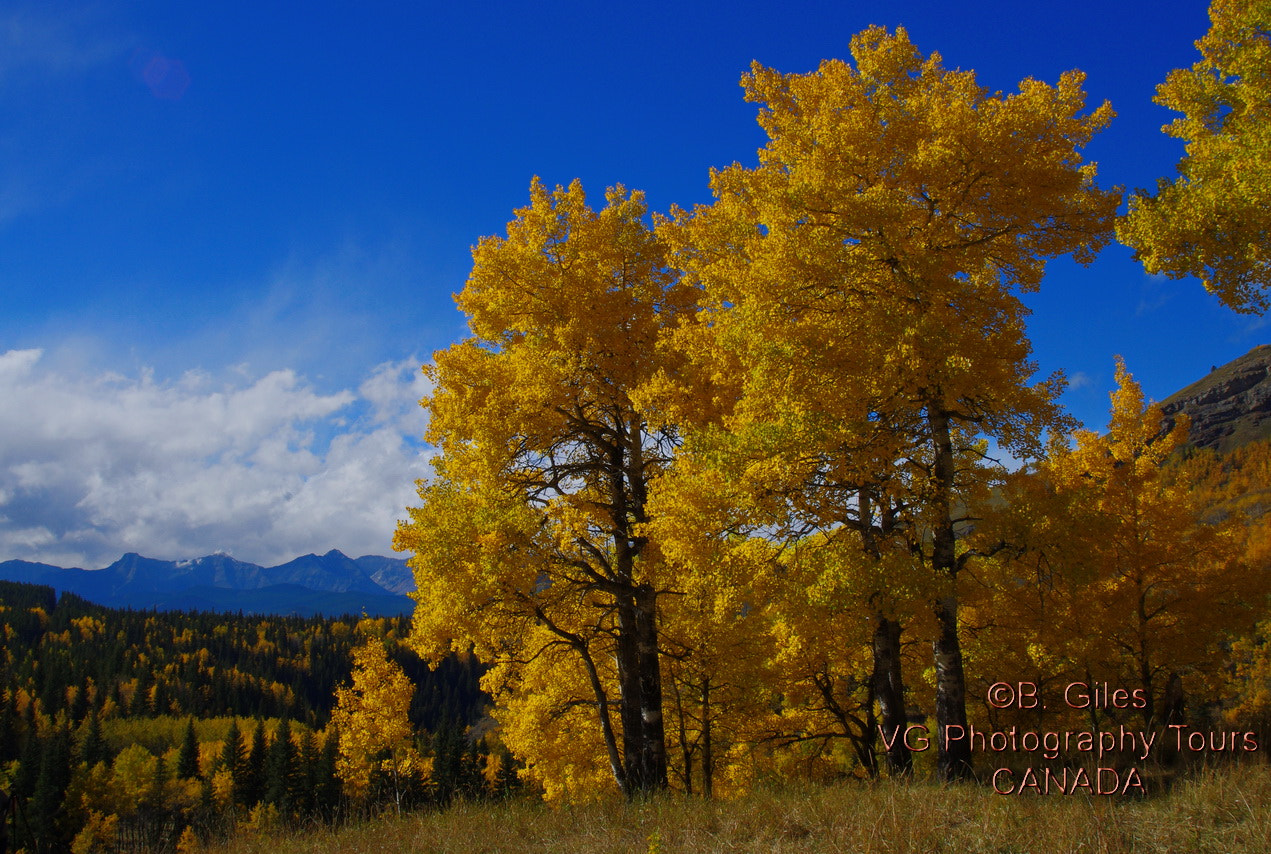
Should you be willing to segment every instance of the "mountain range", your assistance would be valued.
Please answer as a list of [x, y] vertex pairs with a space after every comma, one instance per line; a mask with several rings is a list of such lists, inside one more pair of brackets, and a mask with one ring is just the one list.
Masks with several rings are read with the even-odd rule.
[[0, 561], [0, 579], [49, 586], [105, 606], [138, 609], [187, 610], [309, 616], [365, 613], [372, 616], [390, 616], [410, 613], [415, 603], [406, 595], [414, 589], [413, 575], [404, 560], [377, 556], [351, 558], [334, 549], [323, 555], [308, 554], [278, 566], [264, 567], [219, 554], [181, 561], [154, 560], [131, 552], [104, 569], [65, 568], [21, 560]]

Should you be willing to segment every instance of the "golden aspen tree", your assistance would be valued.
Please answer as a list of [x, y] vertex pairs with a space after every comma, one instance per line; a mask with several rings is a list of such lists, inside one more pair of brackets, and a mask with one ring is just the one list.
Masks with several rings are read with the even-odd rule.
[[1195, 276], [1228, 307], [1240, 312], [1264, 313], [1268, 305], [1265, 291], [1271, 284], [1271, 6], [1263, 0], [1212, 0], [1209, 11], [1211, 29], [1196, 44], [1203, 58], [1190, 68], [1174, 70], [1158, 88], [1154, 102], [1183, 114], [1161, 130], [1186, 142], [1186, 154], [1178, 165], [1179, 177], [1172, 182], [1162, 177], [1153, 195], [1140, 192], [1130, 197], [1128, 214], [1118, 223], [1118, 237], [1133, 249], [1148, 271], [1174, 277]]
[[[786, 615], [799, 622], [813, 612], [855, 625], [864, 620], [874, 628], [866, 643], [873, 657], [871, 677], [861, 680], [853, 662], [850, 675], [834, 672], [844, 660], [856, 661], [856, 651], [843, 648], [856, 641], [813, 629], [814, 647], [799, 647], [816, 666], [794, 667], [780, 655], [769, 657], [766, 689], [788, 702], [796, 696], [835, 713], [810, 730], [805, 722], [817, 719], [790, 708], [748, 728], [768, 745], [818, 742], [824, 748], [839, 738], [851, 740], [857, 758], [871, 774], [876, 772], [874, 703], [880, 706], [884, 733], [905, 729], [907, 712], [900, 651], [903, 622], [912, 615], [896, 611], [899, 580], [868, 570], [855, 576], [863, 583], [882, 583], [835, 606], [818, 599], [824, 589], [845, 587], [843, 572], [890, 561], [900, 513], [885, 485], [892, 476], [896, 437], [879, 424], [864, 439], [849, 425], [806, 406], [788, 386], [803, 381], [806, 362], [774, 344], [770, 362], [746, 362], [735, 347], [721, 346], [714, 335], [731, 335], [730, 314], [720, 323], [681, 327], [672, 339], [693, 360], [681, 367], [680, 383], [658, 382], [651, 393], [682, 427], [685, 438], [675, 470], [659, 482], [655, 528], [665, 551], [674, 551], [679, 574], [702, 578], [744, 547], [752, 557], [767, 548], [770, 565], [754, 570], [743, 596], [749, 610], [764, 616], [749, 619], [752, 642], [778, 649], [794, 641]], [[886, 757], [892, 775], [907, 775], [913, 763], [904, 740], [890, 739]], [[733, 344], [764, 347], [760, 330], [744, 330]], [[798, 573], [777, 557], [794, 546], [803, 557]], [[671, 240], [686, 239], [678, 224], [661, 223]], [[843, 560], [844, 547], [862, 552], [862, 561]], [[680, 244], [680, 252], [694, 253], [696, 245]], [[817, 395], [814, 383], [798, 392]], [[822, 561], [821, 548], [835, 554]], [[753, 582], [766, 575], [767, 586]], [[826, 697], [828, 686], [839, 696]]]
[[[731, 689], [717, 692], [715, 707], [734, 744], [762, 745], [773, 762], [790, 764], [797, 752], [804, 772], [844, 754], [837, 745], [849, 743], [851, 757], [870, 777], [877, 773], [875, 703], [904, 721], [905, 705], [897, 615], [913, 613], [916, 587], [904, 577], [915, 568], [910, 555], [890, 549], [865, 550], [881, 538], [842, 522], [844, 508], [823, 496], [834, 494], [824, 461], [804, 450], [817, 445], [788, 418], [779, 428], [755, 422], [728, 432], [700, 426], [690, 431], [675, 471], [659, 480], [654, 524], [663, 552], [684, 579], [673, 618], [688, 627], [675, 673], [693, 675], [692, 682]], [[907, 774], [911, 762], [903, 740], [887, 739], [889, 764], [894, 774]], [[895, 625], [895, 659], [879, 664], [887, 645], [875, 641], [880, 623]]]
[[[1271, 491], [1271, 441], [1258, 439], [1223, 452], [1215, 449], [1187, 449], [1186, 457], [1165, 472], [1168, 483], [1182, 483], [1208, 524], [1230, 523], [1241, 540], [1240, 555], [1247, 573], [1266, 573], [1271, 564], [1271, 517], [1267, 513]], [[1248, 604], [1257, 624], [1230, 644], [1228, 678], [1224, 690], [1224, 716], [1228, 724], [1258, 731], [1260, 744], [1271, 740], [1271, 618], [1271, 579], [1262, 574], [1264, 588], [1258, 591], [1252, 582]]]
[[1107, 435], [1078, 430], [1072, 449], [1057, 443], [1043, 464], [1041, 474], [1081, 515], [1068, 535], [1082, 543], [1073, 582], [1079, 590], [1081, 625], [1071, 627], [1074, 665], [1095, 678], [1142, 691], [1141, 716], [1147, 725], [1176, 722], [1184, 690], [1208, 694], [1225, 661], [1221, 646], [1252, 627], [1251, 605], [1267, 592], [1265, 572], [1240, 562], [1238, 530], [1232, 523], [1206, 524], [1194, 485], [1166, 470], [1167, 463], [1187, 439], [1188, 422], [1182, 417], [1167, 431], [1159, 406], [1146, 403], [1140, 388], [1120, 360]]
[[1240, 638], [1232, 644], [1231, 655], [1233, 665], [1230, 680], [1232, 702], [1223, 714], [1230, 725], [1252, 729], [1259, 734], [1259, 744], [1265, 744], [1271, 737], [1271, 618], [1263, 618], [1252, 632]]
[[[662, 246], [643, 221], [645, 206], [641, 194], [613, 187], [600, 211], [590, 209], [580, 183], [550, 191], [535, 178], [529, 206], [517, 211], [505, 237], [487, 237], [473, 250], [474, 268], [456, 302], [468, 316], [473, 337], [437, 354], [427, 370], [436, 390], [421, 402], [431, 415], [427, 440], [439, 449], [435, 477], [419, 484], [421, 503], [398, 528], [395, 546], [410, 551], [418, 588], [412, 642], [427, 657], [471, 646], [482, 660], [496, 665], [483, 684], [509, 702], [518, 668], [545, 654], [573, 656], [585, 679], [572, 703], [590, 707], [616, 784], [627, 795], [666, 787], [667, 773], [658, 631], [660, 598], [668, 587], [656, 549], [642, 532], [651, 481], [670, 464], [677, 434], [632, 402], [639, 387], [668, 365], [659, 341], [692, 307], [692, 294], [666, 265]], [[530, 768], [542, 767], [529, 740], [510, 739]], [[615, 662], [611, 678], [604, 662]]]
[[[1015, 456], [1037, 456], [1041, 432], [1064, 421], [1055, 402], [1061, 379], [1035, 384], [1019, 294], [1038, 288], [1048, 258], [1070, 253], [1085, 263], [1109, 240], [1118, 194], [1095, 187], [1095, 168], [1079, 152], [1113, 115], [1106, 104], [1086, 114], [1082, 73], [1069, 71], [1053, 86], [1029, 78], [1012, 94], [990, 93], [977, 84], [972, 72], [945, 69], [938, 55], [922, 56], [902, 28], [893, 33], [874, 27], [851, 39], [854, 64], [825, 60], [813, 74], [783, 74], [756, 64], [743, 80], [748, 100], [761, 103], [759, 121], [770, 137], [755, 169], [735, 165], [712, 173], [713, 204], [675, 213], [661, 228], [689, 282], [703, 289], [704, 310], [679, 340], [706, 373], [719, 378], [731, 364], [740, 401], [725, 417], [730, 426], [800, 422], [818, 444], [789, 451], [786, 459], [805, 461], [818, 524], [855, 530], [864, 548], [907, 548], [927, 573], [926, 598], [939, 626], [935, 642], [936, 716], [942, 737], [950, 725], [965, 724], [965, 681], [958, 627], [958, 575], [973, 554], [959, 548], [975, 505], [999, 471], [986, 457], [985, 437]], [[939, 773], [952, 779], [970, 773], [969, 744], [940, 737]], [[894, 650], [894, 629], [880, 622], [882, 640]]]
[[680, 456], [674, 469], [660, 477], [650, 503], [652, 520], [647, 527], [677, 579], [673, 607], [664, 612], [661, 632], [667, 688], [668, 738], [674, 746], [669, 763], [676, 781], [688, 793], [698, 792], [707, 797], [734, 790], [749, 775], [732, 765], [738, 754], [767, 735], [766, 720], [782, 688], [773, 657], [773, 598], [779, 591], [773, 584], [780, 548], [768, 530], [760, 537], [758, 529], [773, 513], [763, 507], [763, 493], [726, 477], [717, 467], [695, 465], [693, 458]]
[[[1032, 705], [1030, 700], [1004, 710], [989, 705], [987, 692], [992, 684], [1026, 682], [1036, 686], [1041, 697], [1058, 698], [1069, 684], [1092, 678], [1087, 665], [1096, 659], [1107, 642], [1088, 605], [1100, 540], [1098, 535], [1083, 535], [1101, 526], [1101, 511], [1070, 490], [1060, 490], [1042, 464], [1029, 465], [1008, 475], [997, 490], [998, 511], [986, 516], [967, 538], [967, 548], [989, 551], [996, 544], [1008, 544], [977, 565], [974, 584], [963, 587], [963, 628], [968, 637], [967, 657], [972, 661], [992, 662], [992, 668], [968, 676], [968, 695], [980, 699], [991, 726], [1002, 730], [1014, 724], [1052, 728], [1089, 725], [1087, 712], [1073, 712], [1062, 702]], [[1070, 435], [1061, 432], [1051, 436], [1051, 456], [1066, 454]]]
[[339, 753], [336, 770], [349, 796], [359, 803], [369, 797], [372, 779], [377, 772], [382, 773], [391, 784], [395, 807], [399, 811], [411, 777], [426, 773], [427, 769], [415, 747], [413, 730], [408, 714], [415, 687], [399, 666], [389, 658], [383, 640], [371, 635], [353, 650], [352, 684], [336, 689], [336, 705], [332, 712], [331, 724], [339, 732]]

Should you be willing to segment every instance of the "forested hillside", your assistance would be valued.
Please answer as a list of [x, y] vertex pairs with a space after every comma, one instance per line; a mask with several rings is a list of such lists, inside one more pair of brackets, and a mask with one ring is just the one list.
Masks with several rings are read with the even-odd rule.
[[0, 787], [17, 795], [23, 811], [16, 819], [17, 844], [40, 842], [39, 851], [65, 851], [76, 837], [160, 845], [193, 825], [205, 837], [226, 832], [262, 804], [272, 807], [263, 820], [291, 820], [307, 815], [334, 819], [350, 806], [340, 791], [338, 736], [330, 724], [338, 686], [350, 682], [354, 650], [370, 636], [383, 640], [394, 663], [411, 681], [404, 713], [422, 755], [447, 757], [427, 786], [411, 793], [412, 802], [447, 795], [465, 774], [472, 778], [482, 747], [464, 733], [483, 716], [486, 702], [477, 685], [481, 667], [470, 657], [451, 656], [433, 671], [401, 644], [408, 619], [304, 618], [114, 610], [45, 587], [0, 581]]
[[1182, 412], [1190, 421], [1189, 442], [1196, 447], [1229, 451], [1259, 439], [1266, 439], [1271, 433], [1271, 379], [1267, 376], [1271, 363], [1271, 345], [1261, 345], [1227, 364], [1213, 367], [1208, 374], [1173, 394], [1161, 402], [1163, 412], [1168, 419]]

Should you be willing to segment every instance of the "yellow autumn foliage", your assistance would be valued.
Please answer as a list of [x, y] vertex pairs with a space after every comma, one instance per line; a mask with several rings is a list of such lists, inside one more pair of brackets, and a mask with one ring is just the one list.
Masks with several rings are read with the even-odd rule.
[[408, 713], [415, 688], [399, 666], [389, 659], [382, 639], [371, 636], [353, 650], [352, 685], [336, 689], [336, 706], [332, 713], [331, 724], [339, 732], [339, 755], [336, 769], [347, 794], [355, 801], [364, 801], [370, 794], [372, 775], [379, 771], [388, 778], [399, 801], [408, 777], [422, 771], [422, 761], [415, 747]]
[[1118, 237], [1133, 249], [1148, 271], [1176, 277], [1194, 275], [1227, 306], [1237, 311], [1263, 313], [1268, 306], [1265, 292], [1271, 281], [1271, 117], [1271, 5], [1264, 0], [1212, 0], [1209, 11], [1211, 29], [1195, 44], [1203, 57], [1190, 68], [1174, 70], [1158, 88], [1155, 102], [1182, 114], [1162, 131], [1186, 142], [1186, 155], [1178, 165], [1178, 179], [1159, 179], [1155, 194], [1132, 195], [1128, 214], [1118, 225]]
[[[1098, 681], [1142, 692], [1143, 703], [1129, 711], [1149, 725], [1180, 721], [1186, 696], [1214, 697], [1223, 682], [1230, 642], [1249, 630], [1267, 591], [1267, 567], [1243, 560], [1245, 531], [1236, 519], [1206, 520], [1206, 494], [1175, 460], [1187, 436], [1188, 420], [1182, 416], [1167, 430], [1159, 405], [1149, 403], [1123, 363], [1118, 360], [1108, 433], [1081, 431], [1055, 441], [1036, 474], [1022, 475], [1007, 497], [1017, 529], [1013, 537], [1022, 550], [999, 566], [998, 592], [980, 615], [995, 626], [985, 637], [1000, 665], [995, 678], [1035, 680], [1045, 691], [1075, 680]], [[1117, 711], [1092, 709], [1082, 715], [1094, 720]]]

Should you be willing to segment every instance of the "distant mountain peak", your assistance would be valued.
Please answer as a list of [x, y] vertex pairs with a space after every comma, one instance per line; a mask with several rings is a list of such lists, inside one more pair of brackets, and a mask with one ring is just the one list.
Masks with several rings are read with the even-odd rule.
[[378, 614], [409, 613], [414, 604], [405, 595], [414, 589], [413, 576], [402, 559], [368, 556], [354, 560], [335, 548], [321, 556], [311, 553], [271, 568], [236, 560], [224, 552], [178, 561], [151, 559], [132, 551], [101, 570], [68, 569], [16, 559], [0, 563], [0, 579], [46, 585], [61, 591], [69, 591], [102, 605], [135, 608], [240, 610], [259, 613], [326, 613], [333, 616], [365, 610]]

